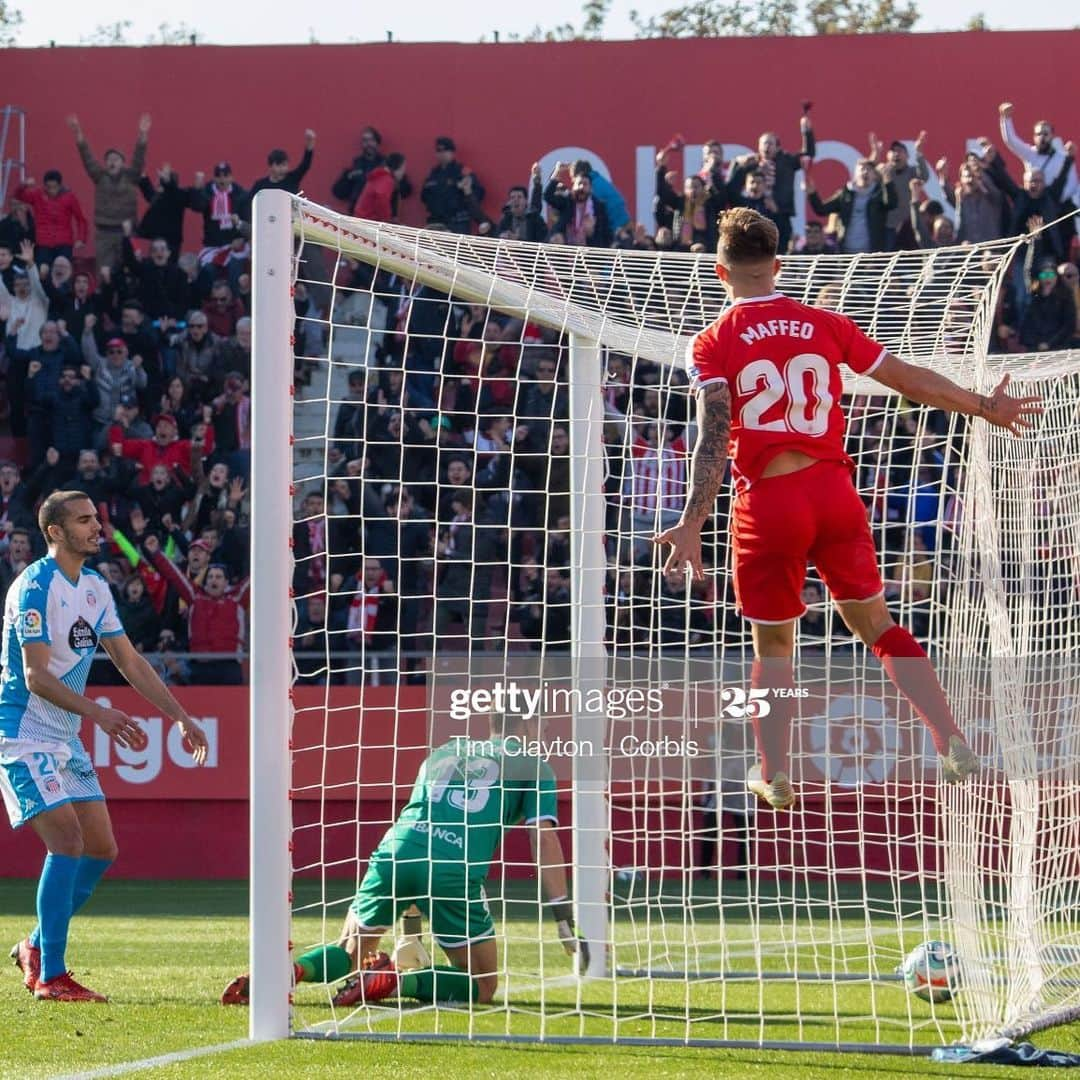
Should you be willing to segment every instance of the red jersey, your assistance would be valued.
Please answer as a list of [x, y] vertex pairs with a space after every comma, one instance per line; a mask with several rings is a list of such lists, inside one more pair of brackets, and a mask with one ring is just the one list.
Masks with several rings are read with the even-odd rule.
[[777, 293], [766, 296], [736, 300], [730, 310], [691, 340], [686, 359], [691, 389], [719, 381], [728, 383], [732, 399], [730, 445], [733, 482], [739, 493], [759, 479], [767, 463], [781, 451], [798, 451], [817, 459], [851, 462], [844, 449], [845, 418], [839, 403], [842, 391], [841, 362], [860, 375], [874, 371], [888, 351], [867, 337], [847, 316], [807, 306]]

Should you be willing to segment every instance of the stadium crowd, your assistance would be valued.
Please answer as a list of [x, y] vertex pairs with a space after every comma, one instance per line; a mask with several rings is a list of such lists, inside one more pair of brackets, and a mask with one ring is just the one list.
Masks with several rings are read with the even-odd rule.
[[[251, 199], [261, 189], [299, 190], [312, 161], [317, 137], [308, 129], [298, 161], [280, 148], [267, 154], [267, 172], [245, 188], [225, 160], [191, 178], [145, 169], [152, 118], [141, 118], [130, 157], [114, 148], [97, 158], [74, 115], [68, 121], [94, 194], [88, 214], [54, 167], [14, 188], [0, 223], [0, 434], [14, 435], [25, 459], [0, 462], [0, 596], [25, 564], [43, 552], [34, 507], [59, 486], [85, 489], [99, 506], [107, 540], [97, 566], [114, 588], [128, 633], [170, 682], [240, 683], [249, 564]], [[567, 648], [570, 621], [568, 401], [565, 339], [537, 326], [473, 306], [345, 259], [328, 266], [318, 248], [307, 246], [295, 292], [298, 385], [302, 391], [319, 360], [352, 361], [347, 396], [333, 415], [327, 479], [298, 492], [294, 540], [300, 619], [294, 638], [303, 680], [325, 682], [324, 655], [346, 680], [386, 677], [396, 651], [419, 678], [434, 641], [443, 649]], [[681, 178], [668, 167], [683, 141], [677, 137], [656, 156], [654, 221], [634, 222], [616, 185], [585, 162], [562, 163], [493, 199], [446, 135], [435, 138], [431, 171], [414, 187], [403, 154], [387, 150], [374, 126], [361, 131], [361, 149], [327, 193], [348, 213], [393, 222], [405, 200], [420, 199], [430, 228], [555, 244], [657, 251], [711, 251], [718, 213], [731, 206], [752, 206], [777, 222], [785, 251], [812, 254], [902, 250], [970, 243], [1029, 232], [1034, 236], [1003, 294], [992, 347], [1004, 352], [1080, 346], [1080, 249], [1072, 222], [1038, 231], [1080, 202], [1073, 143], [1060, 144], [1049, 121], [1037, 122], [1030, 145], [1017, 134], [1008, 104], [999, 107], [1001, 145], [984, 139], [953, 168], [945, 156], [929, 161], [925, 132], [913, 145], [872, 141], [846, 184], [827, 196], [816, 188], [810, 103], [803, 103], [798, 151], [785, 150], [771, 131], [760, 135], [757, 152], [726, 162], [720, 143], [705, 143], [701, 172]], [[606, 387], [608, 626], [613, 643], [654, 648], [743, 638], [731, 596], [714, 597], [714, 574], [704, 586], [661, 574], [648, 536], [679, 515], [687, 486], [689, 405], [683, 374], [612, 353]], [[901, 420], [890, 434], [899, 474], [871, 506], [897, 559], [888, 587], [926, 634], [936, 519], [954, 472], [947, 445]], [[809, 579], [804, 633], [828, 637], [820, 585]], [[333, 351], [329, 323], [371, 329], [359, 353]], [[882, 438], [882, 417], [869, 406], [849, 434], [855, 442]], [[720, 505], [708, 562], [726, 564], [726, 509]], [[182, 248], [187, 214], [201, 218], [201, 248]], [[796, 236], [796, 202], [804, 191], [814, 214]], [[925, 193], [932, 172], [945, 192], [947, 206]]]

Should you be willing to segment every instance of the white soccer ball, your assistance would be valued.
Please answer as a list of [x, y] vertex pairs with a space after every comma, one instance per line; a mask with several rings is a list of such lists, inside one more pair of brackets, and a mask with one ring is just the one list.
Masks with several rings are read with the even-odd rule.
[[959, 958], [950, 944], [940, 941], [928, 941], [919, 945], [909, 953], [899, 970], [907, 989], [920, 999], [940, 1004], [952, 999], [960, 985]]

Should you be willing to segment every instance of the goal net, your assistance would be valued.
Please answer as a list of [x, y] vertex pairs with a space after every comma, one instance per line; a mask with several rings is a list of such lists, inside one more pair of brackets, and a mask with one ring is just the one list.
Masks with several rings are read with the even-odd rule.
[[[371, 224], [274, 192], [256, 200], [252, 694], [252, 1035], [525, 1039], [925, 1050], [944, 1041], [1029, 1033], [1080, 1011], [1078, 671], [1080, 490], [1079, 368], [1071, 355], [988, 356], [994, 305], [1016, 247], [1012, 242], [909, 253], [786, 259], [778, 287], [791, 297], [844, 312], [890, 350], [985, 392], [1005, 373], [1048, 404], [1034, 431], [1022, 440], [900, 399], [869, 379], [846, 382], [847, 440], [879, 551], [890, 609], [926, 646], [984, 768], [957, 788], [941, 783], [932, 746], [871, 657], [848, 636], [811, 569], [799, 626], [792, 759], [800, 804], [785, 815], [755, 807], [744, 790], [752, 761], [749, 631], [733, 611], [725, 491], [704, 533], [705, 583], [665, 575], [652, 536], [679, 517], [696, 433], [683, 360], [688, 341], [727, 305], [709, 257], [530, 244]], [[393, 950], [401, 913], [414, 902], [423, 914], [422, 941], [434, 965], [464, 964], [469, 941], [486, 990], [472, 1002], [401, 981], [398, 997], [340, 1005], [334, 985], [290, 985], [289, 957], [338, 941], [350, 909]], [[384, 874], [380, 907], [362, 884], [383, 835], [414, 796], [419, 774], [422, 810], [409, 834], [428, 859], [418, 872]], [[589, 948], [587, 969], [566, 954], [550, 906], [553, 876], [534, 846], [543, 827], [560, 839], [576, 926]], [[486, 725], [491, 706], [539, 718], [526, 799]], [[944, 1002], [913, 996], [899, 968], [911, 950], [927, 940], [951, 945]], [[509, 824], [493, 842], [492, 799]]]

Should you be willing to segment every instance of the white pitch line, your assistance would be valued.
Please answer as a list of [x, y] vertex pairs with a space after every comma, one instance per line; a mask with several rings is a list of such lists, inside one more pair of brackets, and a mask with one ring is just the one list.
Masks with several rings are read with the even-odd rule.
[[99, 1078], [113, 1077], [185, 1061], [245, 1047], [257, 1045], [246, 1038], [226, 1043], [187, 1049], [136, 1061], [124, 1062], [97, 1068], [87, 1071], [56, 1076], [52, 1080], [99, 1080]]

